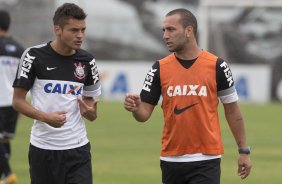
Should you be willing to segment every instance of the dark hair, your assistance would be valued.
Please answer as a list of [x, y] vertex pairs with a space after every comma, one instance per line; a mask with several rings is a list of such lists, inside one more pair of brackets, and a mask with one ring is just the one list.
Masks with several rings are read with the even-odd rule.
[[197, 35], [197, 20], [195, 16], [188, 10], [183, 8], [181, 8], [173, 10], [166, 14], [168, 15], [165, 16], [170, 16], [175, 14], [179, 14], [181, 16], [181, 20], [180, 20], [183, 27], [186, 28], [187, 26], [191, 26], [193, 27], [193, 31], [195, 36]]
[[0, 10], [0, 29], [4, 31], [8, 31], [10, 24], [11, 18], [10, 20], [10, 15], [7, 11], [3, 10]]
[[69, 19], [85, 20], [83, 19], [85, 19], [87, 15], [85, 13], [82, 8], [81, 8], [77, 5], [73, 3], [64, 3], [64, 4], [57, 8], [57, 9], [55, 12], [53, 19], [53, 24], [55, 25], [59, 25], [60, 27], [64, 27], [65, 24], [67, 24]]

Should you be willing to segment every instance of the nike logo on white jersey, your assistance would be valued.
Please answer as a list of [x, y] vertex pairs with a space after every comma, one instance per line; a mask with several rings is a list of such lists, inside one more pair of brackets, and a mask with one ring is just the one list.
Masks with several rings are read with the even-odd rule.
[[47, 67], [47, 71], [52, 70], [58, 68], [56, 67]]

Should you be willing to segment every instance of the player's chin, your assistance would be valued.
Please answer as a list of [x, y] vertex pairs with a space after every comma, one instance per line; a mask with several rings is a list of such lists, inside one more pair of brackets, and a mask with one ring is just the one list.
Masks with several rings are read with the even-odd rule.
[[167, 45], [167, 49], [171, 52], [174, 52], [175, 50], [175, 48], [171, 45]]
[[167, 49], [171, 52], [175, 52], [176, 50], [173, 48], [169, 48]]

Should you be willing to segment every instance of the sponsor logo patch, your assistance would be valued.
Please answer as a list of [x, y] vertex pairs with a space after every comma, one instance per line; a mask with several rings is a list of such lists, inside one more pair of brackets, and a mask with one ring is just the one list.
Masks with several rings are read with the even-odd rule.
[[176, 106], [175, 105], [174, 112], [177, 116], [178, 115], [189, 109], [194, 106], [198, 104], [199, 103], [196, 103], [192, 104], [183, 108], [179, 109], [178, 110]]
[[36, 57], [29, 55], [29, 54], [28, 52], [23, 60], [22, 67], [21, 66], [20, 76], [25, 78], [28, 79], [28, 73], [29, 73], [32, 66], [32, 64], [34, 60]]
[[234, 82], [233, 79], [231, 71], [229, 67], [226, 62], [224, 62], [219, 66], [224, 69], [225, 76], [229, 84], [229, 87], [231, 87]]
[[68, 84], [52, 83], [46, 83], [44, 87], [44, 91], [47, 93], [52, 93], [63, 94], [80, 95], [81, 95], [82, 87], [81, 87], [74, 85]]
[[85, 65], [81, 65], [83, 64], [80, 62], [78, 63], [74, 63], [75, 67], [76, 67], [74, 73], [75, 77], [81, 80], [85, 78], [85, 70], [84, 72]]
[[180, 96], [206, 96], [208, 95], [207, 91], [207, 87], [206, 86], [194, 85], [178, 85], [174, 86], [168, 86], [167, 90], [167, 94], [169, 97]]
[[96, 84], [99, 80], [99, 75], [97, 67], [95, 60], [94, 58], [90, 63], [91, 67], [92, 80], [93, 78], [94, 82], [92, 83]]
[[147, 73], [142, 89], [148, 92], [152, 91], [151, 90], [152, 83], [154, 78], [153, 78], [157, 69], [155, 69], [151, 68], [149, 72]]
[[47, 67], [47, 69], [46, 67], [47, 71], [53, 70], [57, 68], [58, 67]]

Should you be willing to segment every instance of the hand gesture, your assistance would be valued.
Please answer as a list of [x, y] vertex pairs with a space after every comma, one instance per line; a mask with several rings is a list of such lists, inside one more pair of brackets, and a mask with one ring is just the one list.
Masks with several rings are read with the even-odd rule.
[[52, 112], [46, 113], [46, 116], [44, 122], [45, 122], [49, 125], [55, 128], [59, 128], [65, 124], [66, 122], [66, 113], [68, 112], [62, 111], [54, 111], [56, 112]]
[[78, 102], [80, 110], [81, 115], [85, 118], [91, 121], [94, 121], [97, 117], [97, 100], [96, 102], [93, 98], [89, 98], [85, 97], [83, 99], [80, 95], [77, 99], [78, 99]]
[[138, 110], [140, 103], [141, 105], [141, 100], [139, 95], [135, 94], [128, 94], [130, 93], [126, 94], [124, 102], [124, 108], [129, 111], [132, 112], [134, 112]]

